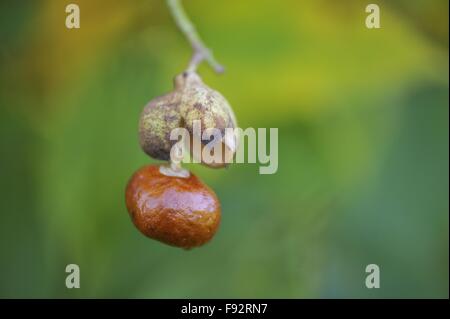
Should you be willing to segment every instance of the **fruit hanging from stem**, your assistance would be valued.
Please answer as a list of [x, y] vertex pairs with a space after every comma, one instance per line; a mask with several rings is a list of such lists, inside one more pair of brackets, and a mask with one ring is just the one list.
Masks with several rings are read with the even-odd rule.
[[[174, 158], [172, 150], [181, 150], [184, 146], [176, 140], [171, 140], [171, 131], [183, 127], [192, 138], [200, 139], [201, 143], [200, 152], [194, 147], [188, 147], [192, 157], [207, 166], [216, 168], [227, 166], [236, 151], [238, 137], [235, 132], [231, 136], [224, 133], [227, 128], [235, 129], [237, 127], [235, 115], [227, 101], [220, 93], [207, 86], [196, 72], [197, 66], [203, 61], [208, 62], [218, 73], [223, 72], [223, 68], [214, 58], [211, 52], [203, 43], [187, 17], [178, 0], [166, 0], [169, 8], [178, 26], [190, 42], [195, 52], [186, 70], [174, 78], [174, 91], [151, 100], [142, 111], [139, 123], [139, 137], [140, 145], [144, 152], [153, 158], [169, 161], [169, 165], [148, 165], [136, 171], [129, 181], [126, 188], [126, 205], [131, 219], [140, 232], [149, 237], [167, 244], [187, 249], [205, 244], [213, 237], [219, 226], [221, 215], [220, 204], [214, 192], [194, 175], [180, 166], [180, 158]], [[203, 149], [210, 150], [211, 143], [222, 151], [220, 157], [213, 155], [214, 161], [203, 161], [202, 153]], [[207, 135], [210, 128], [221, 134], [218, 140], [215, 135], [211, 142]], [[195, 123], [200, 123], [200, 132], [195, 129]]]

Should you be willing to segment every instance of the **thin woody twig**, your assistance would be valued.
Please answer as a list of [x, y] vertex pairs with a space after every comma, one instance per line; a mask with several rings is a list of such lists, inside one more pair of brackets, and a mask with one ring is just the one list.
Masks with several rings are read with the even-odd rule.
[[220, 73], [224, 72], [224, 67], [216, 61], [212, 53], [206, 46], [198, 34], [194, 26], [185, 12], [179, 0], [166, 0], [169, 9], [177, 25], [180, 30], [185, 36], [190, 43], [193, 50], [193, 55], [187, 69], [187, 71], [195, 72], [198, 66], [202, 61], [206, 61], [215, 71], [215, 72]]

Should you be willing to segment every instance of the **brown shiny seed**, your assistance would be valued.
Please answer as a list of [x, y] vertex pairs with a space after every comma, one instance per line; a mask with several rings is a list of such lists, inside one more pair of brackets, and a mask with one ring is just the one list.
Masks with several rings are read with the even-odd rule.
[[145, 235], [151, 238], [173, 246], [181, 247], [186, 249], [203, 245], [213, 237], [218, 228], [220, 221], [220, 204], [214, 192], [191, 173], [188, 178], [168, 176], [161, 174], [158, 166], [148, 165], [138, 170], [131, 178], [126, 189], [126, 205], [131, 218], [136, 227]]

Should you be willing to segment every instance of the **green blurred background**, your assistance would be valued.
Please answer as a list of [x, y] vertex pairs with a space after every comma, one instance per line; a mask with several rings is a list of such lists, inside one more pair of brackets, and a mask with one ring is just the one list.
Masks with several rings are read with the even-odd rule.
[[[241, 127], [279, 127], [279, 169], [275, 175], [259, 175], [256, 164], [236, 164], [225, 170], [213, 170], [195, 165], [188, 166], [215, 190], [222, 203], [222, 224], [216, 237], [206, 246], [186, 252], [145, 238], [132, 226], [124, 204], [124, 189], [130, 175], [141, 166], [153, 162], [138, 148], [137, 121], [142, 108], [151, 98], [171, 90], [172, 78], [186, 67], [191, 54], [189, 45], [176, 28], [163, 0], [1, 1], [0, 14], [0, 297], [113, 297], [138, 298], [233, 297], [307, 298], [448, 297], [449, 209], [449, 126], [448, 1], [377, 1], [381, 9], [381, 30], [365, 28], [365, 7], [370, 1], [185, 0], [185, 8], [202, 36], [228, 71], [219, 77], [205, 64], [198, 70], [207, 84], [221, 92], [232, 104]], [[77, 2], [81, 11], [81, 28], [69, 30], [65, 28], [65, 5]], [[365, 265], [375, 263], [381, 267], [381, 289], [365, 288]], [[65, 287], [65, 267], [72, 262], [81, 268], [81, 288], [69, 290]]]

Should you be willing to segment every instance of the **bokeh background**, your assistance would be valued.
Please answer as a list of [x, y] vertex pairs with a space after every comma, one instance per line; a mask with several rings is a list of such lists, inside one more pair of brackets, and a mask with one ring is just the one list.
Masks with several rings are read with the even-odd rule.
[[[176, 28], [163, 0], [103, 1], [76, 0], [81, 10], [81, 29], [67, 30], [65, 7], [70, 1], [50, 0], [46, 1], [1, 1], [0, 11], [0, 297], [127, 298], [243, 297], [306, 298], [448, 297], [449, 209], [449, 141], [448, 102], [449, 96], [448, 1], [380, 1], [382, 29], [370, 30], [365, 27], [365, 7], [370, 1], [185, 0], [185, 8], [204, 39], [228, 71], [219, 77], [205, 64], [198, 70], [207, 84], [221, 92], [231, 102], [241, 127], [279, 127], [279, 169], [275, 175], [259, 175], [256, 164], [236, 164], [225, 170], [213, 170], [194, 165], [188, 166], [216, 191], [222, 203], [223, 217], [219, 232], [210, 244], [187, 252], [144, 238], [131, 223], [124, 204], [124, 188], [131, 174], [142, 165], [154, 162], [139, 149], [136, 122], [145, 103], [154, 97], [171, 90], [173, 76], [185, 69], [191, 53], [188, 43]], [[69, 290], [65, 287], [65, 267], [72, 262], [81, 267], [81, 288]], [[365, 288], [365, 265], [375, 263], [381, 267], [381, 289]]]

